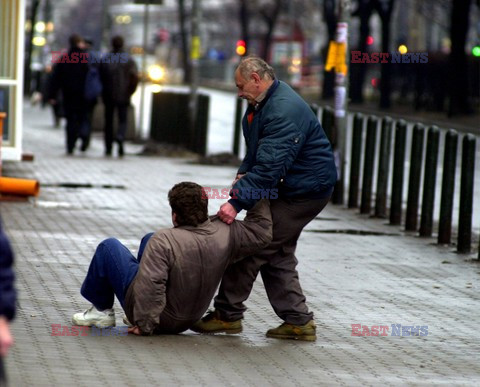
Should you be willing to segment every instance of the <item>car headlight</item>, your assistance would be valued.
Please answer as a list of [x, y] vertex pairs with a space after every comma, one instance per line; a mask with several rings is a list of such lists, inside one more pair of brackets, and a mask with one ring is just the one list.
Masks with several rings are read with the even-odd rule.
[[152, 65], [148, 67], [148, 76], [152, 82], [159, 82], [165, 79], [166, 72], [164, 67], [163, 67], [159, 65]]

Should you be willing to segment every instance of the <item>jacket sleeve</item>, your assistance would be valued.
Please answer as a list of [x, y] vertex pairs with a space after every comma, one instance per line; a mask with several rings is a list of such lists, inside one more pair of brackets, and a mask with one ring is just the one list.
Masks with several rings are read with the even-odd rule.
[[151, 334], [159, 323], [159, 317], [165, 307], [166, 301], [166, 287], [170, 265], [169, 261], [170, 255], [169, 251], [161, 240], [162, 236], [154, 236], [149, 242], [142, 257], [139, 270], [135, 279], [133, 291], [135, 301], [133, 310], [134, 322], [140, 329], [143, 334]]
[[246, 194], [250, 188], [260, 190], [273, 188], [277, 186], [281, 178], [285, 176], [295, 160], [300, 150], [305, 142], [305, 135], [297, 128], [296, 124], [289, 119], [281, 115], [275, 115], [264, 124], [263, 135], [258, 144], [256, 156], [256, 162], [249, 172], [233, 186], [233, 192], [237, 192], [237, 198], [228, 200], [237, 210], [242, 209], [251, 209], [259, 199], [252, 199], [250, 195]]
[[235, 244], [233, 261], [236, 261], [247, 256], [251, 255], [257, 251], [268, 246], [272, 239], [272, 218], [270, 208], [270, 202], [266, 199], [262, 199], [249, 211], [243, 221], [234, 221], [231, 226], [235, 228], [234, 233], [236, 242]]
[[15, 316], [15, 312], [16, 294], [14, 286], [14, 273], [12, 268], [13, 262], [13, 254], [7, 237], [0, 226], [0, 316], [4, 316], [8, 320], [12, 320]]

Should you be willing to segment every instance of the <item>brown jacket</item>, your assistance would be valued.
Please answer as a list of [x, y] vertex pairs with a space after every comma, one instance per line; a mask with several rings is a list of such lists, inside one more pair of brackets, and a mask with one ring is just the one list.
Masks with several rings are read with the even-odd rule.
[[236, 220], [230, 225], [225, 224], [218, 217], [214, 216], [196, 227], [186, 226], [160, 230], [154, 234], [148, 242], [140, 262], [139, 270], [127, 291], [125, 299], [125, 311], [128, 319], [145, 334], [158, 333], [178, 333], [186, 330], [203, 316], [213, 297], [228, 264], [247, 256], [267, 246], [272, 238], [272, 221], [268, 200], [262, 200], [249, 211], [243, 221]]

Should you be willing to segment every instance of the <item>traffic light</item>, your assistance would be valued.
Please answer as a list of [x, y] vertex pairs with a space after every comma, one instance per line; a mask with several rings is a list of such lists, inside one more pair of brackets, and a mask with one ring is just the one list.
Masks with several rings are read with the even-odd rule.
[[472, 48], [472, 52], [473, 56], [478, 57], [480, 57], [480, 45], [477, 45]]
[[236, 53], [241, 56], [245, 55], [246, 51], [246, 42], [243, 40], [238, 40], [236, 43]]

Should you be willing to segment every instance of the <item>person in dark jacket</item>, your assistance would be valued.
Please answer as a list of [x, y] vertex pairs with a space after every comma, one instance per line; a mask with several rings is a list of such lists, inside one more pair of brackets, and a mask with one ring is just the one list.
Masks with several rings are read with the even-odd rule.
[[107, 239], [98, 246], [81, 289], [82, 295], [94, 305], [84, 312], [74, 314], [72, 320], [75, 325], [104, 327], [115, 326], [115, 314], [112, 308], [115, 294], [126, 313], [126, 317], [133, 325], [128, 332], [136, 334], [179, 333], [188, 329], [205, 313], [213, 297], [227, 265], [268, 246], [272, 237], [272, 223], [268, 200], [261, 201], [249, 211], [244, 220], [227, 225], [216, 216], [208, 217], [208, 198], [201, 186], [190, 182], [182, 182], [174, 186], [168, 194], [174, 227], [148, 234], [142, 239], [137, 260], [117, 239]]
[[90, 134], [90, 128], [88, 124], [88, 105], [85, 96], [85, 89], [86, 77], [88, 69], [88, 55], [85, 49], [85, 44], [83, 38], [76, 34], [72, 34], [69, 39], [70, 46], [69, 51], [60, 58], [59, 62], [54, 66], [52, 80], [52, 86], [49, 93], [50, 97], [49, 99], [52, 104], [57, 104], [56, 97], [60, 89], [63, 97], [63, 104], [66, 121], [66, 140], [67, 154], [73, 154], [78, 137], [82, 139], [81, 151], [85, 151], [88, 147]]
[[100, 73], [103, 87], [102, 96], [105, 108], [105, 127], [104, 131], [105, 141], [105, 154], [110, 157], [114, 139], [113, 118], [116, 110], [118, 114], [118, 129], [115, 137], [115, 141], [118, 145], [118, 156], [124, 156], [124, 142], [127, 129], [128, 115], [128, 108], [130, 104], [130, 99], [136, 88], [138, 83], [138, 73], [135, 61], [123, 50], [124, 40], [122, 36], [114, 36], [112, 39], [112, 52], [106, 55], [100, 69]]
[[285, 83], [276, 79], [273, 68], [258, 57], [246, 57], [239, 65], [234, 75], [239, 97], [247, 99], [249, 105], [242, 122], [243, 132], [247, 145], [247, 153], [238, 171], [232, 190], [236, 197], [223, 204], [218, 212], [220, 219], [229, 225], [241, 210], [251, 208], [259, 197], [248, 193], [255, 190], [265, 192], [274, 189], [278, 190], [278, 198], [270, 200], [273, 223], [273, 242], [260, 253], [231, 265], [226, 271], [214, 303], [215, 309], [195, 325], [192, 330], [202, 333], [228, 332], [231, 327], [241, 328], [241, 320], [246, 309], [243, 303], [248, 297], [259, 271], [270, 302], [277, 315], [285, 322], [281, 326], [267, 331], [267, 337], [316, 341], [316, 331], [313, 315], [308, 309], [299, 281], [295, 253], [297, 241], [304, 227], [321, 212], [330, 199], [336, 180], [336, 170], [332, 149], [323, 129], [307, 103]]
[[9, 325], [11, 320], [15, 317], [16, 305], [16, 292], [14, 286], [14, 274], [12, 269], [13, 263], [13, 254], [7, 237], [2, 229], [1, 222], [0, 223], [0, 386], [6, 385], [6, 378], [3, 366], [3, 359], [7, 354], [9, 349], [13, 344], [13, 338], [11, 334]]

